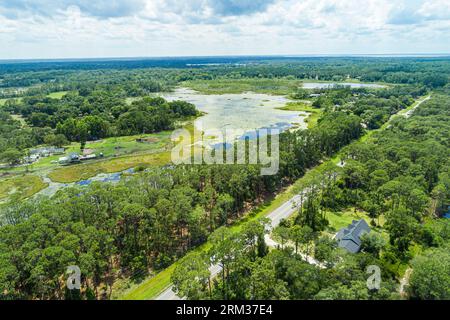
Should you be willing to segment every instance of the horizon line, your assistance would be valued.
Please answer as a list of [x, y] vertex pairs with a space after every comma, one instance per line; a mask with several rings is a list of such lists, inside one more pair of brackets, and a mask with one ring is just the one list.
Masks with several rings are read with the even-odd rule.
[[391, 57], [418, 57], [416, 58], [425, 57], [450, 57], [450, 53], [363, 53], [359, 54], [355, 53], [343, 53], [341, 54], [268, 54], [260, 55], [256, 54], [234, 55], [178, 55], [156, 56], [126, 56], [96, 57], [78, 57], [56, 58], [34, 58], [0, 59], [0, 63], [9, 62], [15, 62], [19, 63], [24, 62], [54, 62], [58, 61], [62, 62], [79, 61], [117, 60], [121, 60], [125, 61], [130, 60], [143, 60], [166, 59], [181, 59], [204, 58], [294, 58], [335, 57], [370, 57], [374, 58]]

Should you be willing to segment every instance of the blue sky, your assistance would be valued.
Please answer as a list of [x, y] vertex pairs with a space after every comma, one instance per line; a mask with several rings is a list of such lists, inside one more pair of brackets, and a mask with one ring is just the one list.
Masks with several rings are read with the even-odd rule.
[[360, 54], [425, 53], [450, 53], [450, 0], [193, 0], [0, 0], [0, 59], [109, 57], [144, 56], [237, 55]]

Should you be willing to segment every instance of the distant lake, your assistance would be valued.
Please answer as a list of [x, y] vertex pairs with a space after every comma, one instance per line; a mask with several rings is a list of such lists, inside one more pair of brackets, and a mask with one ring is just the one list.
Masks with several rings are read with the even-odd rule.
[[285, 130], [295, 125], [301, 128], [306, 128], [305, 118], [307, 117], [307, 113], [280, 110], [276, 108], [285, 106], [290, 100], [282, 96], [276, 96], [264, 94], [249, 93], [235, 94], [211, 95], [201, 94], [193, 90], [185, 88], [178, 88], [173, 92], [161, 95], [169, 101], [182, 100], [192, 103], [201, 111], [207, 113], [195, 121], [196, 128], [204, 130], [241, 129], [245, 131], [264, 128], [278, 128], [281, 130]]
[[304, 82], [302, 88], [307, 89], [324, 89], [331, 88], [338, 85], [340, 86], [344, 86], [354, 88], [375, 88], [377, 89], [386, 88], [386, 86], [377, 84], [367, 83], [360, 83], [340, 82], [332, 83], [326, 82], [328, 83], [322, 82], [310, 82], [312, 83]]

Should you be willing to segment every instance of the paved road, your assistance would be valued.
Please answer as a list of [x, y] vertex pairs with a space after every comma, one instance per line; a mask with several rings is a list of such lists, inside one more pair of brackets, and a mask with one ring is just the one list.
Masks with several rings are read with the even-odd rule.
[[431, 94], [430, 96], [428, 96], [419, 102], [418, 102], [416, 106], [415, 105], [412, 109], [408, 110], [406, 113], [402, 114], [407, 118], [411, 117], [415, 110], [423, 103], [427, 101], [431, 98]]
[[[184, 298], [179, 298], [173, 290], [173, 286], [170, 286], [157, 297], [156, 296], [155, 300], [184, 300]], [[214, 278], [221, 272], [222, 268], [219, 264], [215, 264], [217, 265], [211, 265], [209, 269], [209, 270], [211, 274], [211, 278]]]
[[[280, 221], [289, 217], [296, 212], [299, 205], [301, 199], [300, 195], [297, 195], [292, 198], [284, 203], [279, 207], [266, 216], [270, 219], [270, 229], [272, 229], [279, 225]], [[182, 300], [182, 298], [178, 297], [173, 290], [172, 285], [158, 296], [155, 300]], [[222, 269], [220, 265], [212, 265], [209, 269], [211, 273], [211, 278], [213, 278], [219, 274]], [[268, 246], [274, 247], [279, 245], [266, 234], [265, 240]], [[311, 257], [305, 257], [306, 260], [311, 263], [316, 263]]]

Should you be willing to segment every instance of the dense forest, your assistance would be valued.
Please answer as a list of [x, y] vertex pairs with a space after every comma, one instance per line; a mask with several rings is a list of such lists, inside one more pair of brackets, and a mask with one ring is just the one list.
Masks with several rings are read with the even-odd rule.
[[[345, 148], [345, 167], [328, 166], [307, 185], [306, 201], [292, 220], [282, 222], [274, 232], [281, 246], [269, 252], [264, 241], [267, 221], [262, 220], [247, 224], [241, 234], [234, 234], [223, 228], [215, 231], [210, 237], [212, 246], [208, 253], [191, 256], [178, 266], [172, 277], [178, 294], [192, 299], [365, 299], [400, 299], [397, 281], [399, 265], [412, 259], [413, 271], [407, 293], [414, 299], [448, 299], [450, 295], [450, 220], [435, 219], [444, 209], [450, 195], [450, 103], [448, 95], [439, 94], [420, 108], [410, 119], [400, 119], [387, 130], [380, 132], [371, 141], [354, 143]], [[376, 231], [364, 236], [361, 253], [354, 255], [337, 248], [337, 243], [329, 236], [323, 233], [328, 223], [323, 213], [327, 210], [337, 211], [348, 206], [353, 206], [366, 210], [372, 220], [372, 225]], [[371, 264], [381, 267], [382, 285], [380, 290], [369, 290], [366, 284], [366, 270]], [[209, 256], [223, 266], [222, 274], [212, 282], [209, 278]], [[379, 216], [383, 214], [386, 220], [385, 226], [388, 242], [378, 226]], [[311, 264], [302, 252], [314, 257], [318, 264]], [[287, 246], [288, 242], [296, 245]]]
[[[0, 127], [2, 134], [0, 138], [0, 159], [4, 159], [11, 163], [17, 162], [25, 149], [37, 145], [44, 144], [62, 146], [72, 141], [80, 142], [82, 145], [88, 141], [114, 136], [121, 136], [151, 133], [174, 129], [177, 122], [194, 117], [199, 114], [194, 105], [183, 101], [168, 102], [160, 97], [145, 97], [130, 104], [126, 103], [125, 98], [116, 96], [116, 92], [102, 91], [89, 92], [85, 97], [78, 93], [68, 93], [61, 99], [54, 99], [44, 96], [38, 96], [26, 97], [22, 100], [11, 100], [6, 103], [1, 112]], [[11, 114], [20, 115], [28, 124], [28, 128], [22, 128], [20, 121], [12, 119]]]
[[358, 116], [337, 113], [328, 118], [324, 118], [314, 131], [300, 131], [295, 137], [288, 135], [281, 137], [281, 158], [286, 160], [280, 164], [280, 173], [274, 176], [260, 176], [258, 167], [245, 165], [221, 166], [191, 166], [160, 169], [131, 178], [117, 186], [96, 184], [86, 190], [70, 189], [61, 191], [51, 199], [44, 199], [8, 206], [3, 210], [0, 236], [2, 247], [1, 292], [7, 292], [6, 298], [64, 298], [64, 289], [60, 277], [68, 263], [77, 265], [90, 272], [83, 275], [86, 287], [95, 290], [103, 283], [111, 285], [108, 280], [114, 279], [114, 273], [133, 272], [166, 267], [189, 249], [205, 241], [209, 234], [220, 226], [227, 225], [241, 215], [246, 203], [256, 203], [264, 193], [276, 191], [285, 181], [297, 178], [308, 168], [318, 163], [321, 158], [336, 151], [342, 146], [359, 137], [363, 133]]
[[[281, 82], [289, 84], [287, 94], [298, 107], [309, 101], [308, 110], [318, 114], [317, 124], [304, 130], [285, 131], [280, 134], [280, 167], [277, 175], [261, 176], [259, 165], [170, 165], [136, 168], [117, 183], [94, 182], [88, 186], [71, 185], [50, 197], [40, 196], [23, 200], [13, 195], [0, 206], [0, 299], [111, 299], [118, 280], [139, 281], [178, 262], [171, 278], [177, 293], [190, 299], [400, 299], [448, 299], [450, 295], [450, 220], [441, 218], [450, 200], [450, 60], [443, 58], [237, 58], [224, 58], [17, 62], [0, 65], [0, 162], [8, 164], [8, 170], [18, 167], [30, 148], [43, 145], [63, 147], [75, 141], [83, 145], [92, 140], [154, 133], [173, 129], [200, 115], [194, 104], [183, 101], [167, 101], [157, 95], [190, 81], [212, 84], [222, 81], [251, 81], [269, 92]], [[271, 235], [279, 246], [270, 249], [265, 242], [268, 220], [252, 219], [237, 232], [231, 232], [229, 227], [245, 218], [287, 187], [291, 185], [304, 200], [293, 218], [281, 222]], [[367, 213], [373, 232], [363, 238], [362, 252], [350, 255], [339, 248], [332, 237], [337, 230], [332, 227], [328, 217], [346, 209]], [[378, 89], [335, 86], [330, 88], [309, 90], [301, 88], [301, 79], [332, 81], [353, 81], [386, 82], [388, 86]], [[81, 268], [82, 290], [66, 289], [67, 268], [72, 264]], [[366, 268], [373, 265], [380, 266], [383, 284], [380, 290], [368, 290]], [[411, 114], [396, 115], [427, 95], [432, 96]], [[399, 292], [399, 280], [411, 266], [412, 272], [408, 286]], [[211, 279], [208, 269], [211, 262], [224, 266], [218, 277]], [[186, 255], [206, 242], [210, 245], [205, 250]], [[435, 276], [431, 282], [426, 278], [431, 271]], [[62, 93], [57, 99], [51, 93]], [[339, 163], [333, 162], [339, 152]]]
[[124, 59], [65, 61], [51, 61], [33, 62], [19, 61], [0, 64], [1, 88], [15, 88], [45, 85], [56, 87], [82, 85], [83, 81], [107, 83], [111, 84], [117, 83], [117, 79], [127, 80], [129, 88], [146, 82], [151, 87], [168, 85], [182, 81], [196, 79], [204, 79], [209, 80], [223, 78], [275, 78], [290, 77], [298, 79], [310, 79], [340, 81], [344, 80], [348, 77], [372, 82], [381, 81], [389, 83], [408, 84], [420, 84], [432, 87], [442, 87], [449, 82], [450, 63], [446, 57], [415, 58], [397, 57], [374, 58], [368, 57], [227, 57], [209, 57], [199, 58], [187, 58]]

